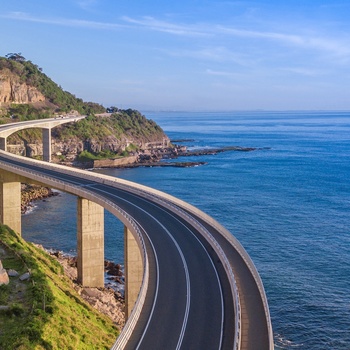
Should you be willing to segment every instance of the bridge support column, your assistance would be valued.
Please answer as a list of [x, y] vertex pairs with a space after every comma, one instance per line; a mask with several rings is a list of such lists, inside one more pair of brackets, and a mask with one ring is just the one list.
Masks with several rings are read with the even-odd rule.
[[79, 283], [86, 287], [104, 287], [104, 210], [102, 206], [83, 198], [78, 198], [77, 212], [78, 216], [77, 221], [77, 258], [78, 280]]
[[9, 173], [1, 171], [0, 176], [0, 222], [9, 226], [13, 230], [19, 234], [21, 234], [21, 184], [18, 180], [16, 175]]
[[127, 319], [131, 313], [138, 296], [141, 286], [143, 275], [143, 266], [141, 253], [139, 249], [138, 245], [133, 235], [128, 228], [124, 225], [124, 245], [125, 285], [125, 318]]
[[51, 162], [51, 128], [47, 128], [49, 129], [42, 129], [43, 148], [43, 160], [49, 162]]
[[7, 151], [7, 137], [0, 137], [0, 150]]

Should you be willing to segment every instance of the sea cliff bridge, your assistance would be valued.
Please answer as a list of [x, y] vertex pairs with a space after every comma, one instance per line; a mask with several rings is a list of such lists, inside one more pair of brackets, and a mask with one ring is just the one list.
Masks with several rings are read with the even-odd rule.
[[[125, 290], [127, 323], [111, 349], [199, 349], [270, 350], [274, 348], [272, 328], [267, 300], [261, 279], [250, 257], [234, 236], [212, 218], [195, 207], [179, 199], [157, 190], [121, 179], [50, 163], [51, 157], [51, 128], [64, 123], [76, 121], [84, 117], [72, 116], [8, 124], [0, 127], [0, 221], [21, 234], [21, 183], [33, 183], [51, 187], [77, 196], [77, 224], [78, 280], [83, 286], [98, 287], [104, 286], [104, 209], [109, 211], [124, 223], [125, 259]], [[43, 129], [43, 158], [45, 162], [17, 156], [6, 152], [6, 138], [16, 131], [34, 127]]]

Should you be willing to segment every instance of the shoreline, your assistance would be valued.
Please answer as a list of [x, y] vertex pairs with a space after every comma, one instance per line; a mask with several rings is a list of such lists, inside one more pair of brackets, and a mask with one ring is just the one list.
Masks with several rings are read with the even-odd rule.
[[[250, 152], [258, 150], [268, 149], [270, 148], [241, 147], [243, 146], [229, 146], [210, 149], [201, 149], [193, 151], [188, 150], [186, 146], [181, 146], [177, 145], [173, 148], [157, 149], [126, 157], [120, 158], [113, 158], [93, 160], [85, 162], [73, 162], [66, 164], [75, 167], [85, 169], [110, 168], [120, 168], [155, 167], [194, 167], [208, 164], [208, 162], [202, 161], [178, 161], [170, 162], [169, 159], [177, 159], [183, 157], [197, 157], [209, 155], [215, 155], [221, 153], [230, 151], [243, 152]], [[190, 140], [177, 140], [177, 142], [186, 142]]]
[[41, 200], [45, 201], [48, 198], [59, 195], [59, 192], [54, 191], [50, 188], [37, 185], [27, 184], [21, 184], [21, 213], [22, 215], [27, 213], [34, 209], [35, 204], [34, 206], [33, 202]]

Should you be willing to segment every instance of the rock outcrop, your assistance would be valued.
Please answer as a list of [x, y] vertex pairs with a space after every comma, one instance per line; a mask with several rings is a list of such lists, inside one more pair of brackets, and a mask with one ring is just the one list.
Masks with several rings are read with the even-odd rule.
[[[53, 251], [49, 254], [56, 258], [63, 267], [65, 272], [65, 275], [71, 279], [73, 287], [82, 298], [100, 312], [106, 315], [117, 325], [119, 329], [122, 329], [125, 324], [124, 301], [123, 293], [117, 290], [115, 286], [112, 288], [107, 281], [104, 288], [95, 288], [83, 287], [77, 283], [77, 266], [76, 268], [77, 261], [76, 257], [70, 257], [66, 256], [60, 252]], [[120, 265], [105, 260], [105, 271], [109, 276], [108, 280], [116, 282], [118, 284], [124, 284], [124, 277]], [[39, 247], [43, 249], [42, 246], [37, 246]]]
[[19, 76], [14, 74], [8, 69], [3, 69], [0, 73], [0, 106], [13, 103], [19, 104], [23, 104], [41, 102], [45, 101], [45, 96], [34, 87], [21, 82]]
[[21, 193], [21, 213], [23, 214], [27, 212], [29, 210], [32, 205], [31, 203], [36, 200], [40, 200], [57, 195], [58, 195], [58, 192], [55, 192], [51, 189], [47, 187], [43, 187], [38, 185], [22, 184]]
[[[98, 153], [104, 150], [108, 150], [112, 152], [122, 152], [132, 143], [139, 147], [141, 153], [150, 154], [161, 153], [163, 149], [169, 148], [170, 140], [166, 137], [159, 137], [159, 140], [154, 142], [144, 142], [141, 140], [128, 140], [123, 137], [119, 139], [115, 136], [109, 136], [104, 139], [83, 141], [75, 137], [62, 141], [58, 140], [53, 134], [51, 148], [54, 162], [62, 156], [64, 155], [65, 161], [72, 162], [84, 149], [92, 153]], [[43, 154], [43, 148], [41, 140], [30, 143], [23, 140], [16, 140], [7, 145], [7, 150], [8, 152], [22, 156], [33, 157], [39, 156]], [[116, 163], [124, 165], [127, 163], [134, 163], [137, 157], [128, 157], [124, 160], [118, 160]]]
[[9, 277], [6, 271], [3, 267], [1, 260], [0, 261], [0, 285], [4, 285], [3, 284], [7, 285], [9, 282]]

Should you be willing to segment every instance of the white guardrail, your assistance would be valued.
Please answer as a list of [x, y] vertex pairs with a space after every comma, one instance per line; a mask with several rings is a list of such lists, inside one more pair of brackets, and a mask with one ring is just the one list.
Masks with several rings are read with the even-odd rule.
[[[35, 164], [47, 169], [54, 169], [64, 174], [76, 176], [99, 183], [108, 185], [119, 188], [123, 188], [129, 191], [145, 197], [152, 197], [152, 200], [161, 201], [163, 205], [167, 206], [171, 205], [172, 210], [177, 207], [178, 211], [182, 210], [181, 215], [191, 221], [208, 241], [212, 244], [219, 257], [222, 257], [222, 262], [229, 277], [232, 291], [236, 303], [235, 307], [236, 319], [240, 323], [241, 315], [238, 290], [231, 267], [226, 257], [221, 248], [209, 232], [196, 220], [184, 212], [186, 211], [193, 214], [209, 224], [227, 240], [236, 250], [245, 262], [252, 274], [258, 287], [264, 307], [268, 331], [269, 333], [270, 350], [274, 349], [272, 328], [266, 294], [259, 274], [253, 262], [243, 247], [234, 236], [214, 219], [197, 208], [188, 203], [170, 195], [152, 188], [125, 180], [101, 174], [96, 174], [88, 171], [40, 161], [10, 154], [6, 152], [0, 151], [3, 156], [10, 159], [15, 158], [26, 164]], [[235, 335], [235, 349], [239, 350], [241, 341], [239, 335]], [[239, 334], [241, 328], [239, 323], [238, 326]], [[53, 184], [49, 186], [55, 187]]]
[[101, 196], [96, 195], [90, 191], [85, 187], [67, 184], [63, 181], [51, 178], [28, 170], [24, 171], [22, 167], [5, 164], [0, 161], [0, 168], [12, 172], [25, 178], [28, 178], [45, 185], [85, 198], [98, 204], [104, 207], [124, 223], [133, 234], [138, 244], [142, 257], [144, 269], [142, 283], [139, 294], [134, 307], [121, 333], [116, 342], [111, 349], [117, 350], [125, 347], [132, 334], [141, 313], [145, 301], [148, 288], [149, 276], [149, 263], [145, 245], [140, 229], [131, 216], [113, 203], [105, 199]]

